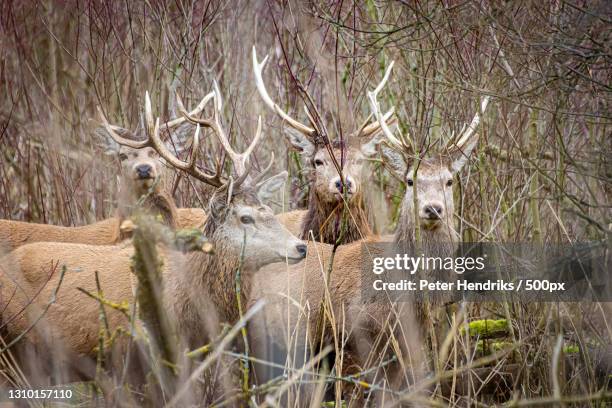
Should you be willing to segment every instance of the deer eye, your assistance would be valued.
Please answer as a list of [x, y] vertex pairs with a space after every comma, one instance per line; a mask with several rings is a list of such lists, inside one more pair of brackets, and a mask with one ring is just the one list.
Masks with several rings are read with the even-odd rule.
[[324, 164], [322, 160], [318, 159], [314, 160], [314, 166], [316, 167], [320, 166]]
[[408, 179], [407, 181], [407, 185], [409, 186], [413, 186], [414, 183], [412, 179]]
[[254, 224], [254, 219], [250, 216], [245, 215], [240, 217], [240, 221], [244, 224]]
[[128, 158], [127, 154], [123, 153], [122, 153], [120, 154], [119, 155], [119, 159], [120, 161], [124, 161], [128, 159]]
[[449, 179], [446, 184], [448, 186], [452, 186], [453, 182], [453, 180], [451, 179]]

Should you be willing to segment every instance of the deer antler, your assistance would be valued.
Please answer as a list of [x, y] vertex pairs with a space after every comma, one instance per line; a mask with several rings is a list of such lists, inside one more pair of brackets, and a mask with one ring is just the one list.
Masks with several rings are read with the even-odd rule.
[[473, 137], [475, 130], [478, 126], [480, 122], [480, 112], [484, 113], [488, 105], [490, 97], [488, 95], [483, 98], [481, 103], [480, 110], [476, 112], [470, 124], [461, 134], [457, 141], [451, 140], [447, 146], [448, 149], [453, 150], [461, 150], [466, 143]]
[[176, 168], [183, 171], [199, 180], [215, 187], [219, 187], [223, 184], [221, 178], [221, 169], [217, 168], [216, 174], [209, 174], [202, 171], [196, 166], [196, 157], [199, 150], [199, 144], [200, 140], [199, 136], [200, 130], [199, 124], [196, 127], [190, 156], [188, 161], [183, 161], [174, 156], [162, 141], [159, 134], [159, 117], [153, 125], [153, 116], [151, 110], [150, 98], [148, 92], [145, 94], [145, 112], [147, 135], [147, 141], [152, 148], [171, 165]]
[[[100, 106], [97, 107], [104, 127], [110, 135], [118, 144], [127, 146], [133, 148], [138, 149], [150, 146], [150, 142], [148, 138], [140, 141], [129, 139], [118, 135], [117, 132], [125, 129], [121, 127], [109, 124]], [[197, 106], [190, 113], [190, 115], [196, 115], [203, 111], [204, 107], [208, 102], [215, 95], [211, 92], [205, 96]], [[176, 118], [161, 125], [162, 128], [171, 129], [185, 122], [184, 116], [179, 118]], [[150, 100], [147, 92], [147, 97], [145, 101], [145, 114], [146, 116], [147, 103], [150, 112]], [[151, 120], [147, 120], [147, 126], [152, 126], [153, 124], [152, 115]]]
[[[373, 115], [371, 113], [366, 120], [362, 124], [354, 134], [357, 137], [368, 137], [375, 133], [379, 131], [381, 127], [380, 122], [376, 121], [369, 123]], [[388, 125], [394, 124], [398, 119], [394, 116], [394, 106], [388, 112], [383, 115], [383, 118], [385, 122], [391, 118], [392, 118]]]
[[[261, 63], [258, 62], [255, 47], [254, 45], [252, 54], [253, 60], [253, 68], [255, 76], [256, 86], [265, 104], [273, 110], [290, 126], [296, 130], [308, 136], [313, 136], [316, 132], [315, 128], [307, 126], [292, 118], [286, 113], [275, 103], [273, 101], [266, 90], [262, 75], [263, 70], [269, 56], [266, 56]], [[313, 121], [310, 117], [310, 121], [313, 122]]]
[[261, 141], [263, 136], [262, 127], [262, 121], [260, 116], [258, 119], [258, 123], [255, 137], [247, 148], [243, 153], [239, 153], [234, 150], [230, 144], [229, 140], [221, 124], [220, 116], [222, 109], [222, 101], [220, 92], [217, 84], [215, 81], [214, 88], [215, 111], [212, 119], [203, 119], [195, 117], [186, 112], [180, 99], [177, 94], [177, 104], [179, 112], [190, 122], [196, 124], [212, 129], [216, 135], [224, 149], [234, 164], [238, 178], [233, 182], [233, 186], [237, 186], [246, 179], [250, 169], [250, 157], [256, 146]]
[[139, 141], [126, 138], [120, 136], [115, 132], [123, 129], [119, 127], [109, 124], [100, 106], [97, 107], [97, 108], [102, 121], [104, 127], [115, 142], [121, 145], [124, 145], [132, 148], [137, 149], [143, 148], [149, 146], [149, 139], [145, 140]]
[[[387, 140], [393, 145], [402, 149], [405, 147], [403, 142], [396, 138], [391, 131], [386, 121], [386, 117], [389, 113], [382, 115], [380, 109], [380, 107], [376, 98], [387, 82], [394, 64], [392, 60], [382, 80], [374, 90], [368, 93], [369, 100], [371, 109], [377, 121], [370, 126], [377, 124], [382, 131]], [[392, 115], [393, 110], [389, 111]], [[377, 127], [374, 131], [378, 130]]]
[[[376, 120], [375, 122], [368, 124], [372, 116], [372, 112], [360, 127], [356, 133], [357, 137], [368, 137], [377, 132], [385, 125], [388, 128], [387, 120], [393, 116], [395, 107], [392, 108], [382, 116], [382, 122], [380, 119], [380, 110], [378, 104], [376, 104], [378, 114], [373, 110]], [[390, 75], [394, 62], [392, 61], [387, 70], [382, 80], [372, 93], [367, 94], [371, 98], [370, 94], [373, 94], [375, 101], [379, 93], [386, 84]], [[397, 120], [394, 116], [390, 123], [393, 124]]]

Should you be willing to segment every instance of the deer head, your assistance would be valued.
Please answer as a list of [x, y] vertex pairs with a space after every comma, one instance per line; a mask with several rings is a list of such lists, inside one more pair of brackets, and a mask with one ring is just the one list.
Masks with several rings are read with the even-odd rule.
[[[348, 142], [337, 140], [330, 141], [329, 137], [313, 118], [313, 114], [306, 109], [306, 113], [310, 122], [310, 126], [305, 125], [292, 118], [279, 107], [271, 98], [266, 89], [262, 75], [268, 56], [264, 58], [262, 62], [258, 62], [255, 47], [253, 47], [253, 67], [257, 88], [262, 99], [266, 105], [278, 114], [289, 127], [288, 132], [288, 140], [293, 147], [301, 153], [310, 167], [312, 175], [312, 188], [320, 203], [333, 203], [342, 202], [345, 196], [351, 201], [359, 199], [361, 190], [363, 162], [362, 146], [355, 144], [359, 137], [366, 137], [373, 136], [380, 131], [380, 124], [375, 122], [368, 125], [368, 119], [361, 127], [346, 138]], [[383, 116], [388, 120], [393, 116], [393, 108]]]
[[428, 152], [423, 158], [416, 154], [413, 141], [404, 136], [396, 137], [388, 126], [377, 101], [377, 96], [388, 77], [394, 63], [391, 63], [383, 80], [373, 92], [367, 92], [372, 112], [382, 125], [383, 137], [376, 140], [374, 144], [379, 144], [387, 165], [391, 171], [406, 184], [406, 191], [402, 204], [402, 210], [396, 235], [411, 235], [417, 223], [423, 231], [440, 233], [443, 237], [454, 241], [457, 237], [453, 227], [454, 203], [452, 186], [454, 177], [467, 162], [478, 141], [478, 135], [475, 131], [480, 121], [480, 114], [485, 111], [489, 100], [488, 96], [483, 98], [480, 111], [476, 113], [471, 123], [458, 137], [451, 139], [443, 149], [433, 152]]
[[[203, 119], [196, 117], [194, 113], [186, 111], [179, 96], [177, 94], [177, 106], [184, 119], [196, 125], [189, 158], [184, 161], [175, 156], [162, 141], [159, 134], [159, 118], [154, 123], [148, 92], [145, 97], [146, 140], [136, 142], [117, 135], [112, 127], [103, 119], [107, 130], [117, 143], [138, 149], [151, 148], [170, 165], [215, 188], [208, 209], [208, 216], [205, 228], [207, 236], [215, 246], [215, 250], [236, 259], [243, 258], [243, 266], [256, 268], [271, 263], [287, 260], [292, 263], [301, 260], [306, 254], [306, 247], [303, 242], [295, 237], [277, 221], [271, 209], [263, 203], [274, 191], [282, 186], [287, 177], [287, 171], [263, 180], [265, 175], [272, 165], [274, 157], [263, 171], [255, 177], [250, 176], [250, 156], [256, 146], [262, 139], [262, 125], [259, 117], [256, 134], [252, 142], [243, 153], [236, 152], [231, 146], [221, 122], [222, 100], [216, 82], [213, 91], [203, 101], [214, 100], [214, 113], [212, 118]], [[218, 160], [215, 171], [201, 170], [197, 164], [197, 156], [199, 152], [200, 132], [202, 127], [212, 130], [233, 164], [234, 174], [226, 178], [222, 177], [222, 160]]]
[[164, 175], [164, 167], [160, 160], [156, 151], [149, 147], [140, 149], [136, 149], [126, 146], [120, 146], [118, 157], [121, 164], [121, 171], [123, 183], [122, 188], [126, 188], [134, 192], [137, 197], [147, 193], [151, 188], [155, 188], [160, 185], [160, 181]]

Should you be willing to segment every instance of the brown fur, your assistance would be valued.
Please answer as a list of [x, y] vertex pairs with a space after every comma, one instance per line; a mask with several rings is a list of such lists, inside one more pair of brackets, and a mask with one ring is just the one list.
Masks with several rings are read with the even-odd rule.
[[[258, 273], [253, 291], [253, 300], [266, 297], [267, 295], [283, 293], [287, 294], [294, 299], [302, 299], [312, 306], [321, 304], [323, 291], [322, 286], [321, 270], [326, 270], [325, 259], [329, 257], [332, 247], [328, 245], [316, 245], [316, 252], [309, 251], [306, 261], [288, 268], [281, 264], [271, 265], [263, 269]], [[388, 236], [381, 238], [372, 237], [362, 242], [355, 242], [339, 247], [334, 259], [334, 268], [331, 274], [330, 291], [333, 295], [331, 299], [333, 303], [339, 307], [344, 304], [348, 304], [360, 298], [361, 267], [359, 263], [362, 254], [362, 244], [369, 242], [393, 242], [399, 245], [415, 245], [414, 233], [416, 224], [411, 196], [406, 195], [402, 203], [402, 208], [396, 232], [394, 237]], [[426, 228], [421, 225], [421, 243], [425, 252], [439, 248], [442, 243], [450, 243], [444, 251], [453, 252], [458, 237], [452, 228], [452, 212], [447, 212], [444, 219], [434, 228]], [[434, 160], [421, 164], [419, 171], [426, 176], [439, 170], [438, 163]], [[290, 279], [273, 279], [271, 275], [277, 275], [289, 272]], [[299, 284], [305, 280], [307, 285], [301, 288]], [[315, 322], [320, 316], [313, 316]], [[387, 316], [380, 316], [382, 321]]]
[[276, 216], [280, 223], [284, 225], [293, 235], [300, 236], [302, 231], [302, 224], [305, 217], [308, 211], [306, 210], [294, 210], [292, 211], [286, 212], [278, 214]]
[[[371, 234], [371, 230], [361, 194], [360, 193], [350, 199], [346, 208], [343, 202], [332, 202], [321, 200], [318, 196], [317, 192], [313, 190], [311, 193], [307, 212], [302, 222], [300, 238], [306, 240], [313, 239], [318, 242], [333, 244], [340, 239], [340, 243], [350, 243], [361, 239]], [[344, 211], [346, 219], [343, 221]]]
[[[359, 136], [373, 137], [382, 130], [378, 122], [357, 128], [355, 132], [349, 135], [333, 137], [311, 121], [312, 128], [299, 123], [281, 110], [272, 100], [266, 89], [262, 75], [266, 59], [258, 63], [255, 47], [253, 47], [253, 70], [258, 91], [266, 105], [278, 114], [288, 126], [286, 135], [289, 142], [303, 157], [309, 172], [309, 194], [308, 211], [300, 224], [301, 228], [300, 237], [330, 244], [346, 244], [363, 238], [371, 232], [369, 221], [363, 201], [362, 188], [363, 148], [352, 145], [357, 143]], [[288, 217], [286, 222], [296, 222], [296, 218]], [[286, 224], [293, 232], [298, 226]]]
[[[67, 269], [55, 303], [50, 307], [45, 317], [56, 340], [61, 339], [66, 348], [80, 354], [91, 354], [98, 341], [99, 324], [98, 317], [99, 303], [76, 290], [80, 287], [96, 294], [94, 272], [98, 271], [105, 298], [115, 302], [127, 301], [132, 302], [132, 279], [128, 261], [133, 254], [132, 246], [96, 246], [50, 242], [42, 242], [22, 246], [0, 261], [2, 268], [2, 300], [10, 299], [2, 320], [7, 322], [33, 299], [39, 310], [49, 301], [54, 290], [58, 285], [61, 268], [65, 265]], [[235, 292], [233, 275], [238, 265], [235, 254], [231, 263], [226, 263], [229, 254], [222, 251], [214, 255], [193, 252], [185, 255], [172, 252], [164, 255], [165, 302], [178, 318], [180, 330], [190, 341], [200, 345], [206, 344], [210, 330], [198, 331], [203, 316], [213, 316], [216, 307], [221, 321], [231, 322], [237, 316], [236, 301], [231, 294]], [[8, 325], [10, 337], [14, 337], [26, 329], [36, 313], [22, 314]], [[113, 331], [128, 322], [119, 312], [106, 308], [110, 326]], [[54, 261], [60, 264], [47, 284], [47, 277]], [[33, 334], [29, 337], [40, 345], [43, 339]], [[251, 271], [244, 271], [246, 287]], [[181, 273], [176, 273], [174, 268], [180, 268]], [[42, 288], [40, 295], [35, 294]], [[20, 288], [15, 292], [16, 284]]]
[[[25, 330], [50, 300], [55, 289], [58, 285], [62, 266], [66, 267], [64, 280], [59, 289], [56, 301], [49, 309], [45, 316], [54, 339], [64, 344], [67, 349], [79, 354], [90, 354], [96, 345], [99, 329], [98, 315], [100, 303], [75, 289], [80, 286], [91, 293], [96, 293], [94, 272], [98, 270], [104, 297], [111, 301], [118, 302], [131, 299], [132, 295], [129, 266], [129, 258], [133, 253], [132, 245], [110, 246], [97, 246], [74, 243], [39, 242], [22, 246], [0, 260], [3, 307], [6, 307], [2, 317], [4, 322], [8, 324], [9, 337], [14, 337]], [[113, 331], [127, 322], [120, 313], [110, 308], [106, 308], [109, 324]], [[44, 344], [45, 339], [37, 328], [27, 335], [35, 344]], [[25, 314], [22, 310], [31, 303], [34, 305], [27, 307]], [[50, 271], [55, 271], [49, 280]]]
[[285, 216], [281, 214], [279, 219], [292, 231], [299, 231], [298, 235], [301, 239], [333, 244], [347, 244], [368, 236], [372, 231], [370, 227], [369, 218], [364, 200], [362, 182], [364, 159], [360, 149], [356, 147], [343, 145], [336, 141], [332, 145], [332, 153], [338, 163], [343, 165], [342, 170], [346, 183], [350, 183], [350, 194], [345, 197], [341, 195], [335, 183], [340, 181], [340, 177], [331, 157], [330, 153], [324, 145], [312, 143], [305, 138], [294, 134], [290, 139], [294, 146], [301, 149], [303, 157], [308, 161], [309, 171], [309, 200], [307, 210], [303, 213], [290, 212]]
[[119, 229], [120, 223], [119, 219], [115, 217], [84, 226], [76, 227], [66, 227], [53, 225], [30, 223], [18, 221], [0, 220], [0, 246], [8, 252], [28, 243], [45, 241], [54, 242], [79, 243], [95, 245], [106, 245], [116, 243], [119, 238]]
[[118, 217], [121, 221], [129, 218], [134, 210], [137, 209], [145, 212], [153, 216], [158, 217], [160, 222], [173, 229], [176, 229], [177, 225], [177, 209], [173, 198], [168, 194], [162, 191], [157, 191], [153, 194], [148, 194], [144, 196], [144, 199], [141, 204], [137, 207], [133, 205], [129, 206], [120, 206], [117, 211]]
[[[77, 243], [93, 245], [112, 245], [121, 241], [119, 228], [121, 223], [121, 218], [115, 217], [84, 226], [74, 227], [68, 227], [44, 224], [30, 223], [20, 221], [0, 220], [0, 250], [11, 251], [25, 244], [37, 242], [54, 242]], [[176, 213], [176, 228], [202, 228], [206, 218], [204, 210], [197, 208], [182, 208], [172, 210], [168, 213]]]
[[[164, 306], [178, 323], [180, 332], [190, 347], [201, 346], [219, 329], [218, 322], [233, 322], [238, 318], [237, 300], [235, 294], [235, 274], [239, 266], [242, 274], [243, 305], [246, 305], [252, 274], [263, 265], [284, 259], [284, 252], [277, 250], [284, 244], [291, 259], [302, 259], [293, 246], [303, 243], [294, 237], [276, 220], [268, 207], [262, 206], [256, 196], [252, 194], [233, 198], [232, 205], [222, 211], [223, 216], [208, 217], [204, 229], [215, 250], [214, 256], [194, 251], [185, 255], [162, 249], [164, 288]], [[73, 353], [89, 355], [97, 344], [99, 328], [99, 303], [78, 291], [77, 286], [96, 293], [94, 272], [98, 270], [104, 297], [113, 302], [132, 301], [132, 275], [130, 271], [131, 258], [134, 252], [130, 245], [100, 246], [51, 242], [39, 242], [22, 246], [0, 260], [2, 291], [3, 322], [8, 323], [9, 340], [23, 332], [41, 309], [47, 304], [58, 284], [62, 267], [66, 266], [66, 274], [56, 300], [45, 315], [52, 337]], [[256, 231], [250, 230], [245, 232], [249, 238], [242, 262], [243, 225], [239, 221], [247, 211], [255, 219]], [[119, 312], [106, 308], [112, 331], [127, 322]], [[36, 344], [44, 344], [48, 337], [31, 332], [26, 336]], [[52, 277], [48, 279], [52, 265], [58, 265]], [[254, 248], [248, 245], [259, 238]], [[262, 243], [271, 244], [264, 248]], [[25, 308], [27, 313], [20, 313]]]
[[[330, 209], [325, 209], [314, 205], [305, 210], [294, 210], [289, 212], [277, 214], [277, 218], [292, 234], [296, 235], [305, 240], [312, 240], [314, 235], [316, 241], [326, 243], [331, 243], [336, 242], [340, 228], [336, 224], [339, 220], [342, 210], [342, 206], [337, 204]], [[347, 224], [344, 230], [342, 242], [347, 243], [353, 242], [373, 234], [367, 220], [367, 215], [364, 209], [359, 206], [349, 206], [347, 213]], [[309, 234], [312, 229], [313, 235]], [[328, 208], [333, 205], [327, 205]], [[314, 231], [318, 231], [315, 235]]]
[[[328, 270], [333, 246], [321, 244], [310, 245], [308, 255], [305, 261], [293, 266], [277, 264], [264, 268], [257, 274], [253, 287], [251, 302], [266, 298], [267, 306], [263, 313], [252, 322], [249, 331], [255, 353], [257, 357], [285, 364], [289, 349], [294, 357], [320, 345], [321, 333], [317, 328], [321, 319], [321, 304], [327, 304], [325, 332], [329, 338], [335, 332], [337, 341], [349, 339], [344, 348], [344, 365], [338, 368], [344, 374], [361, 370], [367, 366], [366, 357], [378, 354], [383, 349], [378, 350], [373, 342], [381, 333], [389, 334], [388, 325], [401, 321], [403, 333], [391, 331], [400, 336], [398, 341], [403, 359], [410, 358], [414, 367], [418, 367], [422, 357], [419, 350], [410, 350], [409, 344], [418, 345], [419, 326], [413, 317], [418, 317], [422, 325], [427, 317], [420, 306], [416, 312], [408, 303], [393, 305], [384, 298], [363, 300], [361, 294], [362, 264], [374, 249], [365, 250], [363, 245], [380, 240], [373, 238], [368, 240], [339, 246], [333, 260], [333, 269], [326, 285], [325, 276]], [[419, 218], [421, 249], [430, 256], [450, 256], [455, 249], [458, 237], [453, 228], [453, 216], [452, 187], [445, 187], [452, 174], [447, 163], [438, 157], [420, 162], [418, 170], [417, 193], [422, 207], [432, 200], [443, 205], [445, 209], [440, 220], [435, 223]], [[412, 187], [408, 186], [403, 202], [395, 236], [382, 238], [384, 242], [394, 243], [401, 248], [415, 244], [416, 213], [421, 218], [422, 208], [415, 212]], [[281, 352], [276, 356], [270, 354], [270, 343], [276, 343]], [[432, 308], [442, 303], [444, 299], [435, 299]], [[389, 378], [403, 379], [399, 372]], [[337, 326], [330, 326], [330, 320], [334, 320]], [[405, 173], [412, 177], [412, 169]], [[279, 275], [286, 278], [275, 279]], [[299, 342], [305, 338], [306, 344]]]

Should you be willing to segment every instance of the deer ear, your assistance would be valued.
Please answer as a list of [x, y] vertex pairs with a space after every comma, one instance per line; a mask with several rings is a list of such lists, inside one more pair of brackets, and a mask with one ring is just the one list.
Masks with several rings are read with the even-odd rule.
[[270, 197], [286, 183], [288, 176], [288, 171], [284, 171], [263, 181], [257, 185], [257, 195], [260, 201], [263, 202], [267, 201]]
[[456, 151], [452, 152], [450, 156], [450, 168], [453, 173], [459, 172], [468, 160], [477, 143], [479, 138], [479, 134], [474, 134], [466, 144], [460, 149], [456, 149]]
[[368, 142], [361, 145], [360, 149], [362, 154], [367, 158], [372, 158], [374, 157], [379, 153], [377, 148], [383, 140], [381, 132], [375, 136]]
[[313, 155], [315, 150], [315, 145], [303, 134], [291, 128], [284, 129], [288, 135], [288, 139], [292, 146], [300, 152], [301, 154], [309, 156]]
[[408, 167], [407, 163], [403, 156], [398, 152], [385, 144], [381, 144], [380, 147], [381, 153], [383, 157], [385, 166], [393, 175], [403, 181]]
[[227, 203], [227, 195], [230, 191], [224, 190], [214, 193], [210, 200], [209, 207], [210, 213], [213, 218], [218, 219], [222, 219], [225, 215], [227, 208], [228, 208]]
[[376, 156], [380, 150], [384, 160], [384, 164], [395, 176], [401, 180], [403, 180], [407, 168], [407, 164], [401, 154], [384, 143], [383, 144], [384, 138], [382, 131], [376, 133], [374, 137], [368, 142], [361, 146], [361, 153], [367, 158], [372, 158]]

